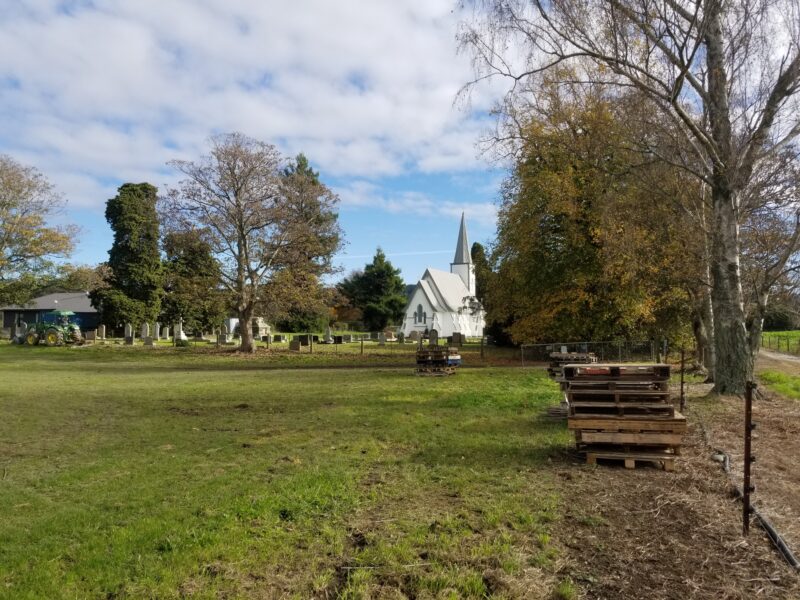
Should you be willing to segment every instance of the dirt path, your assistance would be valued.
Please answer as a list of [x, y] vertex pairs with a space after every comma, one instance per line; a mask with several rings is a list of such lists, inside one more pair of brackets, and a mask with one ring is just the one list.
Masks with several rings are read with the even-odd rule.
[[580, 584], [589, 599], [744, 599], [759, 598], [800, 599], [800, 580], [772, 548], [763, 532], [756, 526], [747, 540], [741, 537], [741, 505], [731, 497], [729, 482], [719, 465], [711, 460], [699, 428], [692, 425], [675, 473], [669, 473], [653, 468], [626, 469], [613, 466], [589, 467], [582, 465], [557, 470], [557, 475], [563, 480], [564, 496], [570, 498], [569, 506], [555, 536], [566, 548], [568, 575]]

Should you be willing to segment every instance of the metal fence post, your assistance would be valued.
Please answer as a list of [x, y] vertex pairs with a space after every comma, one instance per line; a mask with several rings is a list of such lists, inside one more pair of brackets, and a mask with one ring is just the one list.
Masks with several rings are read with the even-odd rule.
[[680, 410], [682, 414], [684, 412], [685, 404], [685, 393], [684, 389], [685, 373], [685, 351], [682, 345], [680, 350], [681, 356], [680, 386]]
[[521, 365], [522, 366], [524, 367], [524, 345], [521, 344], [520, 347]]
[[751, 467], [754, 457], [751, 453], [751, 435], [755, 425], [752, 421], [752, 405], [753, 395], [756, 385], [753, 381], [747, 381], [745, 395], [744, 450], [743, 490], [743, 536], [749, 535], [749, 529], [751, 513], [751, 502], [750, 498], [751, 492], [755, 489], [751, 482]]

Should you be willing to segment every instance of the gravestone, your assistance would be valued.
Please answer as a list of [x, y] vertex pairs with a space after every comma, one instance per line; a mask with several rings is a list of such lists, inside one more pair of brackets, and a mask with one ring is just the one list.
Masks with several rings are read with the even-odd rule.
[[385, 346], [386, 342], [386, 336], [384, 332], [379, 332], [378, 335], [378, 345], [381, 346]]
[[183, 330], [183, 323], [182, 319], [175, 324], [174, 329], [174, 339], [177, 341], [189, 341]]
[[140, 332], [140, 339], [144, 339], [150, 336], [150, 325], [146, 322], [141, 325]]
[[262, 342], [265, 342], [269, 344], [271, 341], [271, 335], [267, 334], [266, 335], [262, 335], [260, 339], [261, 339]]
[[106, 336], [106, 327], [103, 323], [98, 326], [97, 333], [97, 337], [101, 340], [105, 340]]
[[284, 336], [280, 334], [275, 334], [273, 337], [273, 343], [280, 343], [285, 341]]
[[432, 346], [437, 346], [439, 342], [438, 333], [439, 332], [435, 329], [431, 329], [429, 332], [429, 345]]
[[299, 352], [301, 347], [301, 341], [298, 339], [293, 339], [289, 344], [289, 350], [292, 351]]
[[383, 332], [384, 337], [385, 341], [393, 341], [395, 340], [395, 336], [393, 330], [389, 329], [385, 329]]
[[163, 327], [162, 325], [160, 332], [160, 336], [162, 340], [168, 340], [169, 338], [170, 329], [168, 325], [164, 325]]
[[91, 331], [86, 331], [84, 334], [84, 338], [86, 342], [95, 342], [97, 338], [97, 333], [96, 329]]
[[253, 317], [252, 322], [252, 330], [254, 339], [261, 339], [265, 336], [271, 334], [271, 329], [264, 318], [260, 317]]
[[342, 338], [342, 343], [351, 343], [353, 338], [354, 337], [350, 334], [345, 334], [341, 336]]
[[401, 330], [397, 335], [397, 341], [399, 344], [403, 344], [405, 341], [405, 336], [403, 332]]
[[134, 340], [133, 327], [131, 323], [126, 323], [124, 331], [124, 340], [126, 345], [134, 345]]
[[333, 336], [333, 343], [339, 345], [343, 343], [343, 340], [344, 336], [340, 335], [335, 335], [337, 336]]
[[464, 339], [463, 338], [462, 334], [459, 332], [454, 332], [450, 344], [451, 345], [455, 347], [461, 347], [463, 344]]
[[146, 347], [154, 347], [155, 345], [154, 338], [150, 336], [148, 336], [143, 339], [144, 345]]
[[160, 339], [161, 326], [160, 322], [156, 321], [153, 325], [151, 329], [151, 336], [156, 340]]
[[332, 335], [331, 327], [327, 325], [326, 331], [324, 335], [324, 343], [329, 344], [334, 343], [334, 341]]
[[311, 336], [307, 334], [301, 334], [296, 336], [295, 337], [293, 341], [298, 341], [298, 343], [302, 346], [310, 346]]
[[319, 343], [320, 339], [318, 335], [312, 335], [312, 339], [314, 343]]
[[420, 333], [416, 330], [411, 330], [413, 331], [409, 334], [408, 339], [413, 342], [419, 341], [420, 337]]
[[378, 340], [379, 336], [379, 333], [377, 332], [371, 332], [370, 335], [370, 339], [374, 340]]

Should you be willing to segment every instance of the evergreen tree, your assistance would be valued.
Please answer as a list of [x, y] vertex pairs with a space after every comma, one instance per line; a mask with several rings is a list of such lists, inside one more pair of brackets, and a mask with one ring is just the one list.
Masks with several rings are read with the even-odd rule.
[[400, 270], [395, 268], [387, 259], [383, 251], [378, 248], [372, 262], [366, 265], [363, 272], [354, 272], [339, 285], [340, 292], [349, 300], [352, 305], [361, 311], [364, 324], [369, 330], [378, 330], [384, 328], [391, 322], [397, 323], [402, 319], [407, 301], [405, 293], [405, 285], [400, 275]]
[[93, 304], [99, 311], [104, 322], [112, 327], [128, 322], [137, 324], [156, 320], [160, 312], [162, 289], [162, 268], [159, 247], [159, 222], [156, 210], [157, 192], [155, 187], [147, 183], [135, 184], [127, 183], [119, 188], [118, 195], [107, 202], [105, 214], [106, 219], [114, 233], [114, 241], [109, 254], [108, 266], [110, 270], [108, 288], [95, 290], [91, 295]]
[[165, 294], [162, 304], [162, 314], [170, 323], [182, 319], [187, 330], [197, 332], [208, 331], [220, 325], [225, 315], [225, 298], [220, 289], [221, 272], [219, 262], [213, 257], [210, 245], [198, 230], [170, 232], [164, 237], [163, 246], [165, 254], [165, 277], [164, 284]]

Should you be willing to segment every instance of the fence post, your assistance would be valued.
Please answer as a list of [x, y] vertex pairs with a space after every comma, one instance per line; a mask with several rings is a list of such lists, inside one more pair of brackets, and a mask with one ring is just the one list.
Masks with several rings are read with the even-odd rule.
[[524, 367], [524, 345], [521, 344], [520, 347], [521, 365], [522, 366]]
[[680, 410], [682, 414], [684, 412], [685, 404], [684, 380], [685, 368], [685, 351], [683, 346], [681, 346], [681, 360], [680, 383]]
[[746, 381], [745, 404], [744, 448], [743, 493], [743, 535], [747, 536], [749, 533], [751, 510], [750, 494], [755, 489], [751, 482], [751, 464], [754, 458], [751, 453], [751, 435], [755, 425], [752, 421], [752, 407], [753, 393], [756, 387], [755, 381]]
[[310, 354], [313, 354], [313, 334], [308, 334], [309, 336], [309, 340]]
[[482, 334], [480, 341], [480, 358], [483, 359], [484, 357], [484, 337]]
[[365, 354], [364, 353], [364, 338], [362, 333], [360, 342], [361, 344], [361, 355]]

